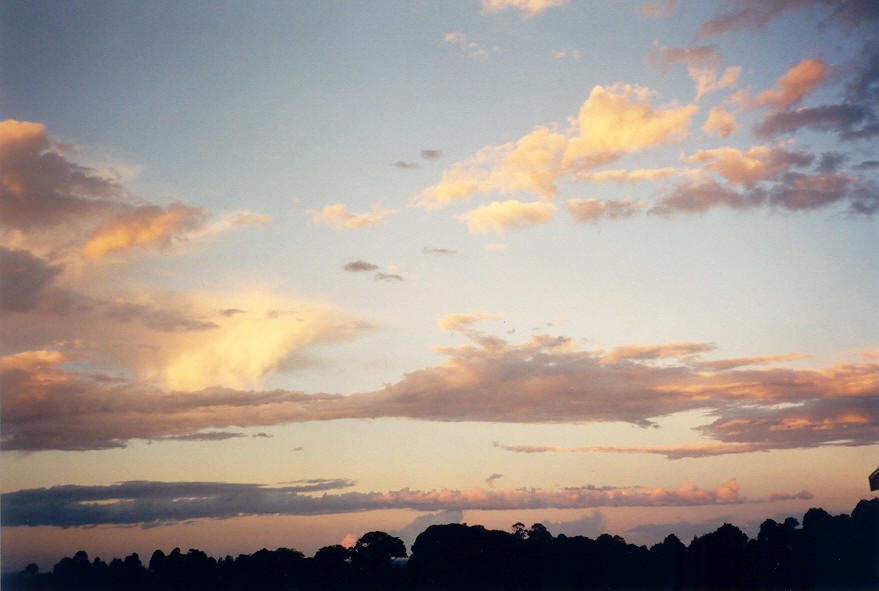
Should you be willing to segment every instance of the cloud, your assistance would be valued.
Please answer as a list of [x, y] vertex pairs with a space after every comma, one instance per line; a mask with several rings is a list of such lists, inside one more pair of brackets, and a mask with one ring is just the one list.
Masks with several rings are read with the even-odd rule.
[[337, 230], [346, 229], [375, 228], [383, 225], [385, 217], [399, 212], [399, 210], [382, 208], [378, 202], [372, 206], [372, 211], [368, 213], [354, 213], [349, 211], [344, 204], [325, 205], [320, 211], [306, 209], [306, 213], [312, 215], [312, 224], [329, 226]]
[[659, 180], [676, 175], [685, 174], [690, 174], [686, 171], [682, 171], [674, 168], [666, 167], [667, 168], [643, 169], [626, 170], [624, 169], [616, 169], [578, 175], [578, 179], [599, 182], [616, 182], [621, 185], [624, 184], [634, 184], [646, 181], [652, 181]]
[[411, 162], [400, 160], [398, 160], [391, 165], [400, 168], [405, 169], [409, 169], [420, 168], [420, 164], [416, 162]]
[[0, 123], [0, 241], [26, 249], [39, 256], [49, 256], [56, 261], [84, 256], [94, 262], [109, 253], [139, 247], [166, 249], [173, 244], [199, 238], [239, 225], [264, 223], [268, 217], [248, 212], [237, 212], [224, 219], [211, 222], [208, 211], [174, 202], [166, 206], [148, 203], [130, 194], [119, 182], [120, 176], [113, 171], [100, 171], [78, 164], [71, 159], [72, 147], [59, 142], [39, 123], [6, 120]]
[[745, 99], [745, 105], [752, 107], [762, 107], [767, 106], [776, 111], [786, 108], [797, 102], [804, 96], [813, 90], [824, 81], [828, 73], [828, 67], [824, 62], [818, 59], [805, 59], [792, 67], [776, 81], [776, 88], [763, 92], [753, 99]]
[[221, 441], [236, 438], [246, 437], [246, 434], [240, 432], [218, 431], [212, 431], [210, 432], [205, 432], [188, 434], [171, 436], [166, 437], [165, 439], [179, 441]]
[[445, 255], [455, 255], [460, 254], [455, 250], [444, 248], [440, 248], [425, 246], [422, 250], [422, 254]]
[[0, 246], [0, 314], [30, 311], [52, 297], [48, 292], [62, 270], [60, 266], [52, 265], [24, 250], [11, 250]]
[[779, 147], [753, 146], [745, 152], [729, 147], [701, 150], [690, 156], [681, 155], [681, 159], [688, 163], [704, 163], [704, 169], [718, 174], [731, 184], [752, 184], [759, 181], [771, 180], [794, 167], [808, 167], [814, 160], [814, 155], [803, 152], [791, 152]]
[[737, 453], [746, 453], [768, 450], [757, 444], [706, 442], [691, 444], [660, 446], [588, 446], [570, 447], [539, 445], [505, 445], [493, 441], [494, 446], [507, 451], [522, 453], [604, 453], [627, 454], [654, 454], [663, 455], [672, 460], [684, 458], [698, 458]]
[[500, 320], [503, 315], [486, 313], [455, 313], [442, 316], [438, 320], [438, 324], [441, 329], [447, 332], [451, 332], [468, 330], [475, 324], [487, 320]]
[[424, 190], [413, 198], [411, 204], [430, 210], [443, 208], [456, 201], [469, 199], [474, 193], [503, 193], [528, 192], [548, 199], [556, 195], [558, 183], [616, 160], [626, 153], [640, 152], [651, 147], [677, 142], [686, 137], [689, 123], [697, 108], [693, 105], [680, 106], [673, 103], [659, 109], [650, 104], [655, 94], [643, 87], [618, 84], [611, 86], [595, 86], [568, 128], [560, 129], [558, 125], [539, 126], [514, 142], [481, 148], [476, 155], [445, 170], [439, 183]]
[[505, 251], [508, 247], [508, 245], [504, 243], [492, 243], [484, 245], [487, 250], [497, 252], [501, 252]]
[[647, 18], [664, 18], [668, 16], [673, 12], [678, 0], [665, 0], [665, 3], [646, 3], [641, 5], [636, 8], [636, 12], [639, 16]]
[[497, 13], [509, 10], [519, 10], [522, 14], [522, 19], [528, 19], [550, 8], [561, 6], [568, 4], [570, 0], [482, 0], [483, 13]]
[[578, 49], [566, 49], [562, 50], [551, 50], [553, 57], [557, 59], [563, 59], [569, 57], [575, 61], [580, 59], [582, 55]]
[[403, 281], [404, 278], [400, 275], [396, 273], [390, 273], [378, 272], [374, 274], [374, 279], [378, 281], [389, 282]]
[[202, 226], [207, 216], [206, 212], [199, 208], [192, 208], [175, 203], [165, 208], [154, 206], [147, 206], [139, 208], [99, 226], [83, 248], [83, 254], [90, 259], [99, 259], [111, 252], [128, 249], [134, 246], [156, 246], [166, 249], [172, 241], [184, 239], [186, 233]]
[[732, 135], [737, 129], [737, 125], [732, 114], [720, 106], [715, 106], [709, 111], [709, 115], [702, 129], [707, 133], [714, 134], [722, 138]]
[[647, 207], [647, 202], [634, 202], [627, 198], [623, 200], [611, 200], [601, 201], [594, 199], [572, 199], [567, 202], [567, 208], [576, 222], [597, 222], [601, 219], [614, 219], [631, 217], [637, 214]]
[[713, 343], [681, 342], [656, 345], [627, 345], [615, 347], [603, 358], [606, 363], [615, 363], [625, 360], [649, 360], [675, 358], [680, 358], [692, 355], [713, 351], [717, 346]]
[[498, 473], [494, 473], [485, 479], [486, 485], [490, 488], [495, 488], [494, 482], [499, 479], [503, 477], [503, 474]]
[[[444, 41], [457, 46], [461, 52], [470, 57], [474, 57], [483, 58], [488, 56], [490, 52], [497, 53], [499, 50], [497, 46], [492, 47], [490, 50], [486, 50], [474, 41], [469, 41], [464, 33], [457, 31], [444, 34]], [[431, 153], [430, 149], [423, 152]], [[431, 157], [425, 159], [433, 159], [432, 155]]]
[[545, 521], [543, 524], [548, 530], [556, 535], [563, 534], [567, 536], [583, 536], [595, 538], [606, 531], [607, 525], [607, 519], [601, 511], [596, 509], [573, 520], [562, 522]]
[[787, 493], [773, 493], [769, 495], [769, 500], [772, 501], [801, 500], [811, 500], [813, 497], [812, 493], [806, 490], [802, 490], [797, 493], [793, 494]]
[[342, 268], [346, 271], [353, 272], [373, 271], [379, 268], [378, 265], [373, 264], [362, 260], [357, 260], [345, 264]]
[[520, 229], [550, 222], [554, 214], [555, 208], [551, 203], [539, 202], [523, 203], [517, 200], [507, 200], [503, 202], [495, 201], [488, 205], [480, 207], [459, 216], [461, 220], [466, 222], [471, 233], [482, 233], [492, 231], [500, 233], [507, 229]]
[[422, 159], [429, 160], [436, 160], [440, 159], [443, 155], [443, 151], [438, 149], [421, 149], [421, 155]]
[[[517, 346], [472, 327], [483, 316], [474, 314], [441, 319], [441, 325], [470, 339], [467, 344], [436, 349], [446, 357], [441, 363], [404, 374], [400, 380], [374, 391], [349, 394], [309, 394], [293, 391], [248, 391], [224, 388], [162, 390], [151, 384], [78, 371], [65, 365], [71, 359], [55, 351], [25, 352], [0, 359], [0, 389], [3, 411], [0, 422], [4, 450], [95, 449], [124, 446], [131, 438], [148, 439], [220, 429], [348, 418], [400, 417], [419, 420], [548, 423], [621, 421], [643, 426], [653, 425], [652, 419], [681, 411], [701, 409], [716, 418], [698, 429], [715, 442], [757, 445], [761, 450], [822, 445], [864, 445], [879, 442], [879, 362], [840, 363], [819, 369], [788, 369], [777, 367], [703, 368], [701, 352], [711, 351], [710, 344], [696, 343], [620, 347], [609, 352], [582, 350], [568, 338], [540, 334]], [[263, 364], [287, 354], [289, 347], [276, 356], [224, 347], [221, 354], [213, 352], [216, 339], [195, 340], [191, 355], [206, 350], [204, 357], [194, 356], [180, 367], [180, 382], [196, 379], [200, 384], [225, 371], [246, 373], [250, 370], [235, 365], [253, 360], [255, 374], [265, 370]], [[238, 339], [234, 342], [260, 343], [271, 326], [258, 323], [250, 329], [261, 337]], [[301, 339], [328, 339], [328, 335], [306, 333]]]
[[779, 111], [771, 113], [763, 121], [756, 124], [753, 131], [760, 136], [769, 137], [794, 132], [802, 128], [826, 132], [836, 132], [840, 140], [849, 141], [867, 139], [879, 135], [879, 69], [879, 42], [866, 42], [862, 51], [854, 62], [845, 68], [849, 77], [845, 89], [843, 103], [800, 108], [792, 111]]
[[[768, 187], [758, 187], [740, 192], [713, 181], [688, 183], [680, 185], [662, 199], [647, 213], [664, 215], [687, 213], [702, 213], [720, 205], [724, 205], [733, 209], [743, 210], [766, 206], [792, 211], [804, 211], [821, 208], [839, 202], [848, 202], [851, 214], [872, 215], [879, 207], [879, 189], [875, 182], [845, 173], [812, 174], [788, 172], [776, 178], [777, 182]], [[743, 180], [754, 174], [762, 174], [773, 169], [762, 167], [744, 172]], [[731, 168], [727, 174], [737, 174]]]
[[[405, 488], [396, 491], [331, 493], [327, 491], [354, 486], [352, 481], [337, 479], [303, 483], [296, 486], [268, 487], [263, 485], [211, 482], [166, 482], [134, 481], [102, 486], [65, 485], [9, 492], [0, 497], [2, 526], [52, 526], [69, 527], [108, 524], [157, 524], [207, 518], [228, 518], [246, 515], [314, 515], [385, 509], [406, 509], [441, 512], [439, 517], [455, 517], [462, 510], [502, 510], [594, 508], [601, 507], [724, 505], [743, 502], [734, 478], [713, 490], [701, 489], [689, 482], [676, 489], [635, 487], [574, 487], [552, 490], [530, 488], [510, 489], [444, 489], [424, 491]], [[321, 492], [321, 496], [309, 496], [313, 492]]]
[[831, 10], [831, 15], [827, 21], [834, 23], [841, 23], [849, 28], [866, 27], [871, 23], [879, 20], [879, 9], [873, 0], [849, 0], [841, 3], [834, 0], [776, 0], [772, 2], [765, 2], [761, 0], [738, 0], [727, 4], [732, 7], [721, 15], [703, 24], [699, 30], [699, 35], [703, 37], [717, 35], [744, 28], [762, 28], [785, 12], [815, 6]]
[[463, 520], [463, 511], [459, 509], [451, 509], [420, 515], [411, 522], [398, 530], [390, 532], [391, 535], [398, 537], [404, 541], [410, 548], [418, 536], [431, 525], [443, 525], [453, 523], [461, 523]]
[[686, 65], [688, 74], [695, 83], [697, 92], [696, 99], [701, 98], [704, 94], [736, 85], [741, 72], [741, 67], [727, 67], [719, 78], [720, 57], [715, 48], [710, 46], [694, 46], [686, 48], [675, 48], [659, 47], [653, 50], [648, 56], [649, 61], [665, 69], [672, 63], [682, 63]]

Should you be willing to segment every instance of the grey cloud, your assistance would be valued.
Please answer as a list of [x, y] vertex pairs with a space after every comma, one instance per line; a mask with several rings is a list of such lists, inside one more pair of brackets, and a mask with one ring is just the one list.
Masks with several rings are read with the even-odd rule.
[[801, 211], [821, 208], [837, 202], [848, 202], [850, 211], [857, 214], [872, 215], [879, 207], [879, 187], [874, 182], [842, 172], [821, 174], [810, 174], [795, 172], [787, 172], [767, 187], [759, 186], [740, 192], [714, 181], [681, 184], [657, 203], [648, 213], [661, 215], [702, 213], [721, 205], [740, 210], [768, 206], [793, 211]]
[[849, 155], [837, 152], [827, 152], [822, 154], [821, 159], [818, 165], [818, 172], [825, 174], [836, 173], [847, 160]]
[[485, 481], [486, 485], [493, 489], [494, 486], [494, 482], [499, 479], [503, 477], [503, 474], [498, 473], [494, 473], [487, 477]]
[[343, 266], [344, 271], [355, 272], [368, 271], [372, 271], [378, 269], [378, 265], [377, 265], [361, 260], [351, 262], [347, 263]]
[[867, 160], [869, 161], [864, 161], [853, 167], [858, 170], [871, 170], [879, 168], [879, 161], [875, 160]]
[[394, 161], [393, 166], [404, 169], [411, 169], [418, 168], [421, 166], [415, 162], [410, 162], [399, 160], [395, 162]]
[[567, 536], [579, 536], [596, 537], [602, 533], [606, 532], [607, 522], [605, 515], [600, 511], [596, 509], [573, 520], [562, 522], [545, 521], [543, 524], [549, 531], [556, 535], [563, 534]]
[[405, 278], [398, 274], [378, 272], [374, 274], [374, 279], [378, 281], [392, 282], [395, 281], [401, 281]]
[[245, 311], [240, 309], [234, 308], [224, 309], [219, 311], [220, 316], [229, 317], [239, 314], [247, 313]]
[[425, 254], [448, 255], [455, 255], [459, 254], [457, 251], [449, 249], [443, 248], [439, 248], [426, 246], [421, 250]]
[[0, 314], [15, 312], [27, 312], [37, 307], [54, 281], [63, 270], [60, 266], [52, 265], [24, 250], [11, 250], [0, 245]]
[[243, 432], [213, 431], [211, 432], [207, 432], [178, 435], [164, 437], [163, 439], [181, 441], [221, 441], [236, 438], [247, 437]]
[[813, 494], [806, 490], [802, 490], [797, 493], [793, 494], [787, 493], [773, 493], [769, 495], [769, 500], [772, 501], [801, 500], [809, 500], [813, 498]]
[[422, 149], [421, 152], [421, 157], [426, 160], [436, 160], [442, 157], [444, 151], [436, 149]]
[[874, 40], [866, 43], [857, 59], [847, 67], [849, 78], [845, 88], [844, 99], [842, 103], [801, 108], [791, 111], [782, 111], [770, 114], [765, 120], [755, 125], [753, 131], [758, 136], [768, 137], [795, 132], [802, 128], [825, 132], [835, 132], [841, 140], [849, 141], [873, 138], [879, 134], [879, 42]]
[[419, 534], [432, 525], [441, 525], [453, 523], [461, 523], [463, 520], [463, 511], [460, 509], [452, 509], [420, 515], [411, 522], [400, 529], [389, 533], [395, 536], [401, 538], [410, 548]]
[[726, 12], [703, 24], [698, 31], [701, 37], [717, 35], [744, 28], [761, 28], [777, 18], [787, 11], [813, 7], [819, 7], [827, 11], [827, 23], [840, 23], [851, 30], [863, 26], [868, 29], [871, 23], [879, 20], [879, 7], [874, 0], [849, 0], [842, 2], [835, 0], [775, 0], [768, 2], [761, 0], [740, 0], [726, 3], [730, 7]]
[[[327, 491], [354, 486], [353, 481], [338, 479], [307, 482], [294, 486], [268, 487], [263, 485], [214, 482], [165, 482], [135, 481], [103, 486], [64, 485], [47, 488], [21, 490], [4, 494], [0, 499], [1, 526], [52, 526], [69, 527], [105, 524], [141, 524], [145, 526], [205, 518], [228, 518], [246, 515], [305, 515], [334, 514], [382, 509], [412, 509], [422, 511], [441, 511], [439, 518], [454, 517], [461, 510], [493, 510], [563, 508], [588, 508], [608, 506], [679, 506], [712, 505], [745, 502], [738, 496], [735, 481], [729, 481], [713, 491], [686, 485], [677, 490], [630, 487], [619, 488], [571, 487], [560, 490], [524, 489], [488, 490], [412, 490], [407, 488], [395, 491], [331, 493]], [[322, 492], [321, 496], [308, 496], [312, 492]]]

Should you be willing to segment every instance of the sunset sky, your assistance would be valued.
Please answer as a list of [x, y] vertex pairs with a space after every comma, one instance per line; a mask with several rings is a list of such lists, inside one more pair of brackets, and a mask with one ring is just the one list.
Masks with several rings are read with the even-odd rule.
[[686, 541], [728, 520], [752, 534], [763, 518], [801, 514], [811, 506], [847, 513], [868, 493], [867, 476], [879, 463], [879, 9], [871, 0], [687, 1], [476, 0], [451, 2], [0, 2], [0, 391], [2, 395], [2, 568], [10, 571], [35, 560], [43, 569], [80, 548], [103, 558], [193, 546], [216, 556], [285, 546], [307, 553], [381, 529], [411, 542], [428, 524], [462, 521], [507, 530], [515, 522], [543, 522], [554, 535], [616, 533], [637, 544], [653, 544], [672, 531]]

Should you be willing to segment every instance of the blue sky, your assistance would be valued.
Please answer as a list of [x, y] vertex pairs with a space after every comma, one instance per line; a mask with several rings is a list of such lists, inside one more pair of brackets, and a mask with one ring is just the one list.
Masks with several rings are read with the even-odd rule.
[[[202, 541], [207, 551], [222, 524], [246, 529], [254, 550], [295, 521], [302, 534], [289, 543], [308, 552], [371, 528], [397, 531], [432, 512], [498, 527], [527, 519], [623, 532], [652, 523], [746, 522], [815, 505], [847, 512], [864, 493], [879, 434], [877, 182], [876, 8], [869, 2], [586, 2], [497, 0], [493, 2], [2, 3], [2, 223], [3, 491], [34, 495], [40, 487], [198, 481], [263, 485], [320, 478], [329, 494], [385, 495], [341, 497], [317, 516], [302, 516], [299, 496], [279, 510], [236, 506], [237, 517], [203, 515], [185, 525], [144, 513], [122, 538], [127, 550]], [[39, 527], [3, 522], [4, 565], [71, 554], [78, 539], [93, 552], [115, 552], [119, 521], [104, 515], [89, 532], [63, 519]], [[577, 501], [558, 501], [558, 490], [592, 485], [617, 490], [629, 500], [621, 507], [588, 491]], [[835, 471], [838, 488], [812, 481], [818, 469]]]

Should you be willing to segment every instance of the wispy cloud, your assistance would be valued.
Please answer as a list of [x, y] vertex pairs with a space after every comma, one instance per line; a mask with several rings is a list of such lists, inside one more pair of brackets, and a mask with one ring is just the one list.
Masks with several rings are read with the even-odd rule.
[[323, 225], [331, 227], [337, 230], [348, 229], [376, 228], [383, 225], [385, 217], [396, 213], [400, 210], [382, 208], [380, 203], [375, 203], [370, 212], [358, 213], [351, 212], [344, 204], [325, 205], [321, 210], [306, 210], [306, 213], [312, 216], [312, 223], [316, 225]]
[[[462, 53], [470, 57], [483, 58], [487, 57], [492, 53], [498, 53], [499, 49], [496, 45], [488, 49], [484, 48], [474, 41], [468, 40], [465, 34], [459, 31], [444, 34], [444, 41], [453, 45], [457, 46]], [[434, 159], [431, 155], [424, 158], [427, 159]]]
[[507, 200], [502, 202], [496, 201], [488, 205], [480, 207], [459, 216], [461, 220], [467, 223], [469, 231], [473, 233], [482, 233], [492, 231], [500, 233], [508, 229], [520, 229], [550, 222], [553, 218], [556, 207], [549, 203], [539, 202], [523, 203], [517, 200]]
[[568, 4], [570, 0], [482, 0], [483, 13], [497, 13], [509, 10], [516, 10], [520, 11], [523, 19], [528, 19], [550, 8], [562, 6]]

